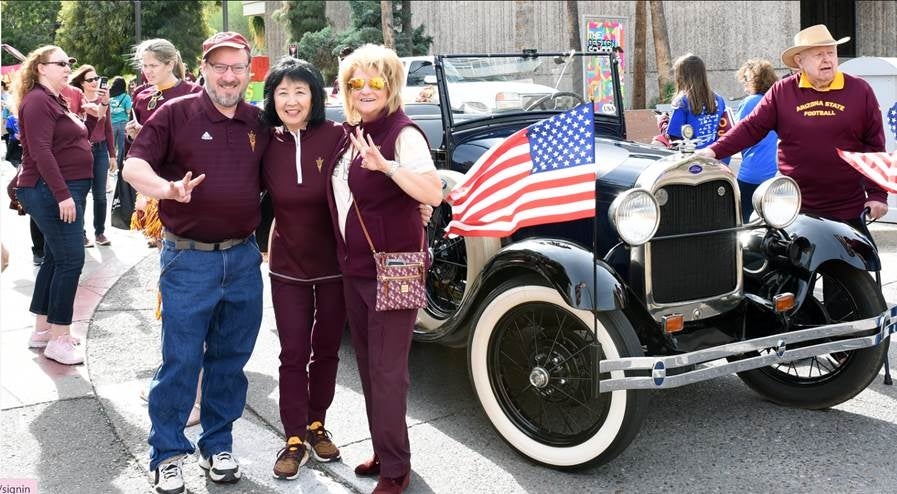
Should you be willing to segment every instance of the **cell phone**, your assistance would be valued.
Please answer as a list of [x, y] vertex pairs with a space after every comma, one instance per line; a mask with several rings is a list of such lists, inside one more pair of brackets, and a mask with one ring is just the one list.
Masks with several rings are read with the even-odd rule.
[[107, 89], [108, 85], [108, 78], [106, 77], [100, 77], [99, 82], [99, 86], [97, 86], [101, 89]]

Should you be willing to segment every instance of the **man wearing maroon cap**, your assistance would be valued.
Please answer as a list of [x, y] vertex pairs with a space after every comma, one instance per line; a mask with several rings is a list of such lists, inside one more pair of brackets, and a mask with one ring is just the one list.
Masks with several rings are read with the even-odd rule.
[[225, 31], [204, 41], [202, 68], [205, 90], [176, 99], [157, 110], [144, 126], [130, 150], [122, 176], [142, 194], [160, 199], [160, 217], [164, 230], [159, 288], [162, 296], [162, 362], [154, 378], [148, 398], [152, 428], [149, 435], [151, 469], [155, 474], [155, 491], [164, 494], [183, 492], [182, 459], [196, 450], [184, 432], [200, 370], [204, 370], [202, 397], [201, 433], [198, 438], [199, 464], [214, 482], [234, 483], [241, 478], [240, 466], [232, 454], [232, 423], [241, 416], [246, 400], [247, 380], [242, 370], [253, 350], [262, 317], [261, 257], [253, 233], [260, 220], [260, 164], [267, 142], [267, 134], [260, 125], [258, 109], [242, 101], [250, 79], [250, 46], [241, 34]]

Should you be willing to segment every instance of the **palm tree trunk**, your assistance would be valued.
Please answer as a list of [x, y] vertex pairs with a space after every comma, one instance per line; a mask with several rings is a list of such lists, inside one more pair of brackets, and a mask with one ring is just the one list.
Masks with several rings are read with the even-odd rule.
[[515, 0], [514, 4], [515, 20], [515, 50], [520, 51], [527, 48], [535, 48], [533, 37], [533, 15], [534, 11], [533, 2], [529, 0]]
[[[578, 51], [583, 51], [583, 45], [581, 41], [580, 30], [580, 18], [577, 0], [566, 0], [566, 23], [568, 42], [568, 48]], [[570, 67], [572, 79], [574, 85], [570, 90], [575, 93], [580, 94], [584, 89], [583, 69], [581, 59], [576, 58], [573, 62], [573, 67]]]
[[395, 46], [393, 34], [393, 29], [392, 0], [380, 0], [381, 12], [381, 22], [383, 34], [384, 46], [388, 48], [394, 48]]
[[635, 41], [633, 68], [633, 80], [632, 105], [632, 109], [640, 109], [645, 108], [646, 102], [645, 86], [646, 70], [646, 44], [647, 22], [647, 9], [646, 0], [637, 0], [635, 14]]
[[667, 26], [665, 19], [663, 0], [650, 0], [653, 38], [655, 50], [656, 64], [658, 74], [659, 96], [661, 101], [664, 97], [666, 88], [671, 82], [671, 60], [669, 40]]

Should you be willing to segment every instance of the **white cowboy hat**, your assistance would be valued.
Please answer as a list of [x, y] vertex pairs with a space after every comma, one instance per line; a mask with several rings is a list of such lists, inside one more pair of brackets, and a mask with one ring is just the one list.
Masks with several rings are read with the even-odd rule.
[[794, 46], [787, 49], [782, 53], [781, 58], [782, 62], [788, 67], [796, 70], [798, 67], [794, 60], [794, 56], [805, 49], [814, 47], [839, 45], [849, 41], [851, 37], [844, 37], [838, 40], [835, 40], [825, 25], [819, 24], [807, 28], [797, 33], [794, 37]]

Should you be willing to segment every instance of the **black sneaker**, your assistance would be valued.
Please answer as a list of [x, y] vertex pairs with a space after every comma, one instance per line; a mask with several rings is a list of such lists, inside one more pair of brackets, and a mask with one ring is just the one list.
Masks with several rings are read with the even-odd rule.
[[220, 452], [207, 458], [200, 453], [199, 466], [208, 472], [209, 477], [213, 482], [220, 483], [235, 483], [240, 480], [242, 475], [239, 464], [230, 452]]
[[155, 471], [155, 476], [154, 487], [156, 492], [160, 494], [179, 494], [184, 492], [185, 488], [182, 473], [182, 466], [183, 458], [179, 456], [160, 463]]

